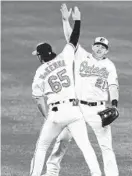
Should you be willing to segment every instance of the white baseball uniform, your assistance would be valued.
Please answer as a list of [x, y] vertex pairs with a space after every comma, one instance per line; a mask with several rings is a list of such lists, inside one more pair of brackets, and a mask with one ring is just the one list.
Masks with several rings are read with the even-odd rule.
[[113, 84], [118, 86], [118, 80], [115, 66], [113, 62], [107, 58], [105, 58], [101, 60], [97, 60], [93, 57], [91, 53], [89, 53], [86, 51], [79, 45], [78, 49], [76, 53], [75, 69], [76, 81], [76, 87], [78, 95], [77, 96], [78, 98], [87, 101], [108, 101], [108, 89], [110, 85], [114, 85]]
[[[115, 66], [108, 58], [98, 61], [89, 53], [79, 45], [79, 46], [75, 55], [76, 60], [75, 61], [75, 85], [77, 97], [80, 101], [80, 106], [84, 116], [86, 122], [91, 126], [94, 131], [101, 149], [103, 158], [104, 166], [104, 171], [106, 176], [117, 176], [119, 175], [116, 161], [114, 153], [112, 147], [112, 143], [111, 130], [110, 126], [106, 126], [104, 129], [101, 125], [101, 118], [97, 115], [98, 111], [104, 110], [106, 102], [108, 99], [108, 95], [111, 91], [108, 91], [108, 87], [113, 84], [118, 86], [118, 80]], [[51, 175], [58, 176], [60, 168], [60, 163], [65, 153], [68, 146], [68, 141], [70, 141], [71, 137], [69, 132], [65, 130], [62, 134], [58, 137], [53, 150], [47, 162], [47, 176], [53, 176]], [[72, 29], [68, 20], [67, 19], [63, 21], [63, 28], [66, 41], [69, 41], [69, 36], [71, 35]], [[67, 11], [67, 7], [63, 4], [62, 11], [62, 15], [63, 19], [65, 19]], [[108, 45], [108, 42], [105, 38], [105, 45]], [[100, 36], [99, 38], [95, 38], [101, 40]]]
[[[91, 53], [86, 52], [80, 45], [79, 47], [76, 54], [76, 66], [75, 70], [76, 76], [76, 88], [78, 93], [77, 97], [85, 104], [80, 103], [80, 106], [82, 110], [86, 122], [91, 126], [94, 131], [101, 149], [104, 163], [104, 171], [106, 176], [117, 176], [119, 175], [116, 161], [114, 151], [113, 153], [112, 144], [111, 127], [107, 125], [104, 129], [102, 126], [101, 119], [99, 115], [97, 115], [98, 112], [104, 110], [109, 97], [109, 86], [114, 85], [119, 86], [118, 83], [118, 79], [115, 66], [113, 62], [107, 58], [105, 58], [101, 60], [97, 60], [93, 58]], [[98, 104], [96, 106], [92, 106], [86, 105], [83, 101], [90, 102], [94, 102]]]
[[[109, 86], [114, 84], [118, 86], [118, 80], [116, 70], [114, 63], [107, 58], [100, 60], [99, 61], [94, 58], [93, 57], [91, 53], [89, 53], [85, 50], [79, 45], [75, 55], [75, 85], [77, 96], [79, 100], [81, 109], [86, 122], [91, 126], [94, 131], [101, 149], [103, 158], [104, 166], [104, 171], [106, 176], [117, 176], [119, 175], [116, 161], [115, 155], [112, 148], [112, 143], [111, 128], [110, 126], [102, 127], [101, 119], [99, 115], [97, 115], [98, 112], [104, 110], [105, 108], [106, 102], [108, 99], [108, 90]], [[50, 176], [55, 174], [50, 174], [54, 164], [54, 170], [59, 170], [60, 168], [60, 163], [65, 153], [68, 146], [65, 141], [65, 144], [63, 144], [65, 140], [69, 141], [72, 137], [68, 136], [68, 130], [66, 134], [66, 132], [61, 135], [61, 138], [58, 138], [52, 153], [48, 160], [47, 165], [47, 172], [48, 176]], [[58, 154], [59, 151], [59, 156]], [[58, 173], [60, 172], [55, 172]]]
[[[49, 106], [49, 110], [48, 117], [45, 123], [42, 128], [36, 147], [36, 152], [35, 150], [34, 156], [31, 163], [31, 171], [30, 169], [31, 176], [40, 176], [42, 171], [43, 165], [45, 161], [46, 152], [51, 143], [53, 139], [57, 137], [62, 130], [66, 127], [68, 128], [76, 142], [78, 146], [81, 150], [88, 165], [90, 169], [92, 176], [100, 176], [101, 174], [99, 166], [97, 162], [97, 159], [93, 149], [88, 139], [86, 125], [79, 107], [75, 105], [73, 99], [76, 99], [74, 81], [73, 76], [73, 72], [74, 48], [71, 44], [67, 44], [64, 49], [63, 52], [54, 59], [40, 66], [36, 72], [32, 86], [32, 94], [37, 97], [42, 96], [47, 96], [48, 99], [47, 102]], [[82, 129], [80, 130], [77, 129]]]

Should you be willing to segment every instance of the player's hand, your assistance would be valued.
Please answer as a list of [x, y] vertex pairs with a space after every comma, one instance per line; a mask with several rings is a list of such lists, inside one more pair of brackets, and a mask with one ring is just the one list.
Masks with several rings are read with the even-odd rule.
[[61, 7], [60, 12], [61, 10], [62, 16], [63, 21], [64, 20], [68, 20], [71, 14], [72, 10], [72, 9], [71, 7], [68, 12], [68, 9], [66, 5], [67, 4], [62, 4]]
[[[111, 106], [111, 107], [116, 109], [117, 111], [115, 112], [118, 112], [119, 111], [117, 107], [115, 106]], [[116, 113], [116, 115], [117, 115], [117, 114]]]
[[77, 20], [81, 20], [81, 12], [80, 12], [78, 7], [76, 5], [74, 8], [74, 11], [72, 11], [72, 17], [74, 21]]

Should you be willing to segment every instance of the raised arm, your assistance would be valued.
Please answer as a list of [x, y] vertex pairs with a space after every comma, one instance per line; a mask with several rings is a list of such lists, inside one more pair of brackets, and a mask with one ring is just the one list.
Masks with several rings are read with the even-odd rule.
[[80, 36], [80, 32], [81, 20], [81, 14], [78, 8], [79, 7], [74, 7], [74, 11], [72, 13], [73, 19], [75, 22], [74, 27], [72, 33], [70, 37], [69, 43], [73, 44], [76, 49], [76, 46], [78, 42]]
[[71, 14], [72, 10], [71, 8], [68, 12], [68, 9], [66, 5], [67, 4], [62, 4], [60, 11], [61, 11], [62, 15], [63, 29], [65, 38], [68, 44], [72, 31], [72, 29], [69, 22], [69, 18]]
[[81, 18], [81, 14], [78, 8], [79, 7], [74, 7], [74, 11], [72, 11], [72, 15], [74, 22], [74, 26], [70, 37], [69, 38], [68, 44], [66, 44], [61, 54], [62, 54], [65, 59], [68, 60], [70, 59], [71, 60], [75, 58], [75, 52], [76, 48], [80, 35]]

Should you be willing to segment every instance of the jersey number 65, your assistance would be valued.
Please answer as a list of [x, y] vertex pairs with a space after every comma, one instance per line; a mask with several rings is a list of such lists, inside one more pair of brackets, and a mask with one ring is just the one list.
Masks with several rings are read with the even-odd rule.
[[70, 85], [70, 79], [66, 74], [66, 69], [64, 69], [62, 70], [58, 72], [57, 71], [57, 75], [53, 75], [49, 77], [48, 82], [53, 92], [57, 93], [61, 91], [62, 89], [62, 87], [69, 87]]

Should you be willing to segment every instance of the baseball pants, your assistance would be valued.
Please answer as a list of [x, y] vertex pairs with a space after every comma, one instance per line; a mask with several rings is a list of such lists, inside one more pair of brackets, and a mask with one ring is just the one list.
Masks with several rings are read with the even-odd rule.
[[65, 103], [57, 105], [56, 109], [57, 108], [57, 111], [53, 111], [54, 108], [52, 107], [49, 109], [49, 113], [48, 118], [42, 128], [38, 141], [36, 145], [36, 149], [34, 155], [34, 156], [31, 162], [30, 175], [33, 176], [40, 176], [42, 171], [45, 160], [46, 153], [51, 143], [60, 133], [65, 127], [67, 127], [75, 141], [77, 145], [80, 149], [82, 152], [87, 164], [89, 167], [92, 176], [101, 176], [101, 172], [99, 167], [95, 153], [89, 141], [87, 131], [86, 125], [79, 107], [78, 106], [74, 106], [69, 102], [70, 103]]
[[[112, 146], [112, 142], [111, 127], [109, 126], [107, 126], [103, 128], [102, 125], [101, 119], [99, 115], [97, 115], [98, 112], [103, 110], [105, 109], [105, 105], [93, 106], [91, 107], [87, 105], [80, 104], [81, 110], [82, 110], [85, 121], [93, 130], [95, 134], [102, 153], [102, 155], [104, 166], [104, 172], [106, 176], [119, 176], [119, 174], [115, 156]], [[67, 150], [69, 142], [71, 141], [72, 137], [67, 129], [66, 129], [62, 131], [62, 132], [58, 137], [56, 141], [55, 145], [51, 154], [46, 164], [47, 164], [47, 169], [46, 176], [57, 176], [59, 175], [60, 167], [60, 163], [63, 157]]]

